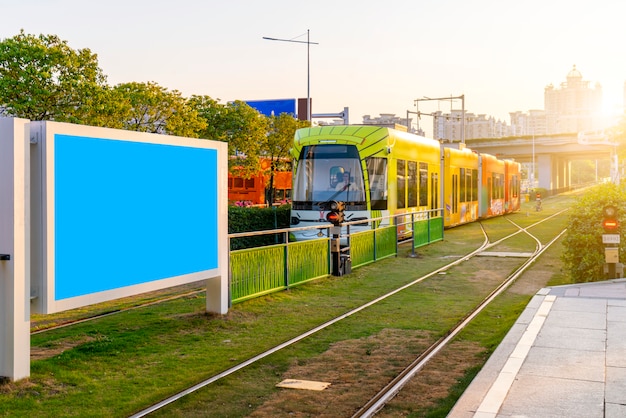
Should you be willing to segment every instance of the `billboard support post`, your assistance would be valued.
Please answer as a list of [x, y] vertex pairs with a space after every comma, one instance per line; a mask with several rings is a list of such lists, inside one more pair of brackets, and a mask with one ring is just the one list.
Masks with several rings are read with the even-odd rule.
[[0, 330], [0, 377], [14, 381], [29, 377], [30, 373], [30, 220], [30, 189], [29, 185], [30, 173], [30, 153], [28, 120], [2, 117], [0, 123], [0, 255]]

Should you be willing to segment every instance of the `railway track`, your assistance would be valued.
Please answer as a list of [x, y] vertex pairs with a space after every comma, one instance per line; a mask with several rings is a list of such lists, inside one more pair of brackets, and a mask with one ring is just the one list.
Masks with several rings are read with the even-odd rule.
[[372, 417], [388, 403], [406, 384], [412, 378], [436, 355], [451, 341], [480, 313], [499, 295], [505, 290], [533, 263], [540, 257], [542, 253], [561, 237], [565, 231], [564, 230], [547, 244], [543, 245], [539, 240], [525, 229], [518, 226], [520, 230], [530, 235], [537, 243], [536, 249], [528, 259], [517, 269], [513, 272], [492, 292], [474, 309], [451, 329], [448, 333], [433, 344], [418, 357], [373, 397], [358, 411], [352, 416], [353, 418]]
[[86, 317], [81, 319], [73, 319], [65, 321], [63, 323], [41, 329], [31, 331], [31, 335], [36, 335], [63, 328], [99, 319], [129, 311], [138, 309], [173, 300], [196, 295], [206, 292], [206, 290], [203, 289], [199, 290], [194, 290], [170, 296], [158, 298], [148, 302], [139, 303], [135, 305], [123, 308], [116, 309]]
[[561, 214], [562, 210], [525, 228], [518, 225], [509, 220], [518, 230], [494, 242], [490, 242], [485, 229], [481, 226], [484, 236], [484, 241], [478, 248], [439, 268], [364, 304], [267, 350], [171, 396], [144, 409], [135, 413], [132, 417], [143, 417], [162, 409], [171, 404], [259, 361], [285, 348], [304, 340], [321, 331], [372, 306], [429, 278], [446, 271], [456, 266], [520, 233], [525, 233], [535, 240], [535, 249], [525, 262], [513, 272], [478, 305], [442, 337], [422, 353], [415, 360], [358, 410], [354, 417], [371, 416], [378, 411], [401, 390], [404, 385], [412, 378], [438, 353], [477, 315], [492, 301], [507, 288], [551, 245], [561, 236], [564, 231], [544, 246], [528, 229]]

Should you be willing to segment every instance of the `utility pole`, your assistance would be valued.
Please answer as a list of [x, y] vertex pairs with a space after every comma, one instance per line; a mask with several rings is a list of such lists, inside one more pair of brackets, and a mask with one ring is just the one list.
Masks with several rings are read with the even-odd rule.
[[[454, 100], [461, 100], [462, 109], [461, 110], [461, 142], [465, 145], [465, 111], [464, 94], [459, 96], [442, 97], [436, 98], [432, 98], [424, 96], [423, 98], [414, 100], [415, 105], [417, 110], [418, 108], [419, 101], [448, 101], [452, 102]], [[423, 114], [428, 115], [435, 116], [434, 114], [426, 113], [421, 113], [418, 111], [419, 115]]]
[[307, 45], [307, 119], [310, 123], [312, 118], [311, 111], [310, 83], [310, 44], [318, 45], [319, 43], [310, 41], [310, 32], [307, 28], [307, 41], [301, 41], [293, 39], [283, 39], [268, 37], [262, 37], [266, 40], [287, 42], [298, 43], [303, 43]]

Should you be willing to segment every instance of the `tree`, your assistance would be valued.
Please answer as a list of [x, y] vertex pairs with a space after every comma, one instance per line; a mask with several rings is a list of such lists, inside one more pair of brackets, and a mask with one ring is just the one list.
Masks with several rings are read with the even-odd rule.
[[215, 100], [208, 96], [203, 96], [193, 95], [186, 103], [198, 113], [199, 117], [205, 121], [206, 125], [199, 133], [200, 138], [227, 142], [227, 114], [229, 111], [225, 105], [219, 103], [219, 99]]
[[[611, 205], [621, 208], [626, 208], [626, 192], [621, 188], [611, 183], [605, 183], [589, 190], [571, 209], [567, 231], [563, 244], [564, 248], [562, 260], [571, 277], [577, 282], [585, 282], [599, 280], [604, 277], [603, 269], [604, 263], [604, 245], [602, 241], [603, 227], [602, 229], [603, 210], [605, 206]], [[624, 261], [626, 254], [626, 247], [621, 243], [619, 251], [619, 259]], [[625, 225], [626, 217], [626, 210], [622, 209], [619, 213], [620, 224]], [[620, 232], [622, 243], [624, 243], [624, 234]]]
[[73, 50], [66, 42], [53, 35], [34, 35], [26, 34], [22, 31], [13, 38], [8, 38], [0, 42], [0, 105], [6, 115], [36, 120], [51, 120], [76, 123], [91, 123], [101, 106], [108, 105], [105, 77], [98, 65], [97, 56], [88, 49]]
[[261, 145], [266, 139], [268, 127], [268, 121], [266, 117], [242, 101], [237, 101], [222, 105], [207, 96], [193, 96], [189, 101], [190, 105], [206, 123], [206, 127], [198, 133], [200, 138], [209, 139], [228, 142], [229, 162], [229, 167], [237, 167], [240, 175], [248, 177], [260, 172], [260, 163]]
[[115, 93], [119, 95], [120, 100], [126, 103], [130, 110], [126, 119], [121, 122], [125, 129], [144, 132], [174, 135], [195, 138], [206, 128], [206, 122], [201, 118], [193, 107], [188, 105], [187, 100], [176, 90], [170, 91], [154, 82], [143, 83], [132, 82], [120, 84], [114, 87]]
[[311, 126], [309, 122], [296, 119], [287, 113], [283, 113], [278, 116], [271, 116], [269, 119], [269, 131], [261, 150], [261, 155], [269, 160], [270, 164], [268, 169], [269, 175], [269, 182], [267, 186], [268, 192], [266, 199], [267, 204], [271, 205], [273, 201], [274, 189], [274, 172], [290, 168], [291, 162], [289, 151], [293, 145], [293, 139], [297, 129]]

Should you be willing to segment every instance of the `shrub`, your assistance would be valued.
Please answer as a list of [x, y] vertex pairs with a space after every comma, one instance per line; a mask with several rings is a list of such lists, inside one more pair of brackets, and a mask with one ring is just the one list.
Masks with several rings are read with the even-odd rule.
[[[610, 183], [605, 183], [589, 190], [571, 209], [568, 228], [564, 241], [564, 251], [561, 257], [567, 271], [574, 282], [586, 282], [604, 280], [605, 276], [604, 272], [605, 256], [604, 249], [606, 245], [602, 243], [603, 227], [602, 229], [603, 208], [608, 205], [615, 205], [618, 209], [618, 218], [622, 226], [626, 218], [626, 193], [623, 188]], [[624, 260], [626, 255], [626, 248], [624, 244], [624, 235], [620, 228], [619, 260]]]
[[[289, 228], [290, 224], [290, 205], [284, 205], [277, 207], [247, 207], [229, 206], [228, 211], [228, 234], [235, 233], [258, 231]], [[274, 244], [283, 242], [283, 238], [282, 234], [268, 234], [266, 235], [237, 238], [231, 240], [231, 250], [241, 249]]]

